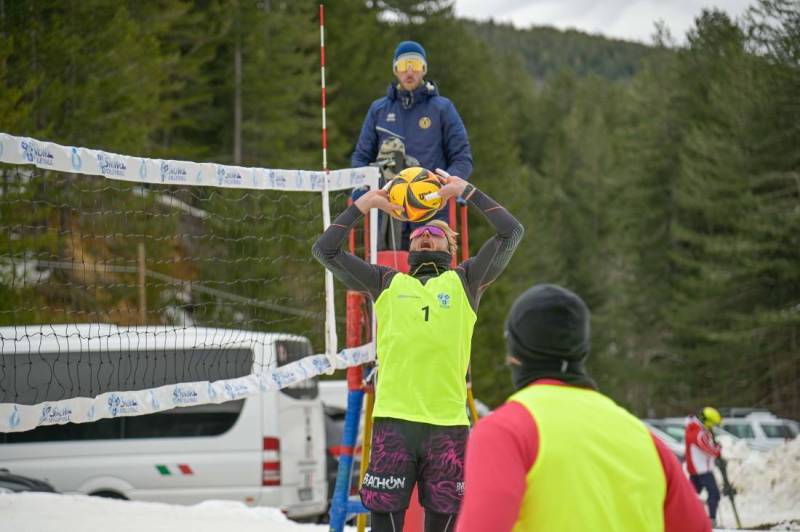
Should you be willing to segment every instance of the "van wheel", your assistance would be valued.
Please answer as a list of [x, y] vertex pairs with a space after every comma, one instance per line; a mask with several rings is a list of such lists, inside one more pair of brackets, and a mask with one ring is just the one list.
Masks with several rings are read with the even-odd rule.
[[113, 491], [100, 491], [89, 494], [92, 496], [114, 499], [123, 500], [129, 500], [125, 496], [117, 492]]

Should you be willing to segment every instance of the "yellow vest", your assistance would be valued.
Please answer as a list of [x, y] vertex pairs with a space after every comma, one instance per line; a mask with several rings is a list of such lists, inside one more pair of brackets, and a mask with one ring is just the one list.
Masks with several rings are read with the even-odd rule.
[[657, 450], [649, 432], [642, 422], [605, 396], [593, 390], [557, 385], [533, 385], [519, 391], [508, 400], [520, 403], [528, 409], [535, 419], [539, 435], [539, 449], [535, 463], [527, 475], [527, 488], [514, 531], [584, 532], [589, 531], [615, 532], [620, 531], [643, 532], [664, 530], [663, 506], [666, 494], [666, 479]]
[[466, 377], [469, 361], [473, 328], [477, 317], [470, 304], [460, 278], [453, 270], [427, 280], [424, 285], [414, 277], [401, 273], [394, 275], [389, 287], [382, 292], [375, 303], [378, 327], [377, 342], [377, 356], [380, 363], [376, 391], [376, 400], [373, 412], [373, 417], [388, 417], [445, 426], [469, 425], [466, 413]]

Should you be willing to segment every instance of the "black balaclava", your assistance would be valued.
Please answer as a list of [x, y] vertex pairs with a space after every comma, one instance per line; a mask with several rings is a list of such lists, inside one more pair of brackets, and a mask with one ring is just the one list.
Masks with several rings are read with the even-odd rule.
[[422, 277], [427, 278], [437, 276], [449, 270], [452, 258], [451, 253], [444, 251], [432, 251], [425, 250], [421, 251], [413, 251], [408, 253], [409, 273], [418, 279]]
[[557, 379], [573, 385], [598, 388], [585, 369], [584, 362], [590, 351], [590, 312], [581, 298], [567, 289], [551, 284], [540, 284], [534, 286], [519, 296], [512, 306], [505, 324], [505, 333], [509, 354], [520, 361], [521, 365], [509, 364], [515, 389], [519, 389], [538, 379], [546, 378]]

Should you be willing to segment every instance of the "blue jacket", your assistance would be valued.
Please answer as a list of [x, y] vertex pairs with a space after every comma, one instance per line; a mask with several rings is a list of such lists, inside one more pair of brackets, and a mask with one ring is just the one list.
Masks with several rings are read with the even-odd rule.
[[364, 121], [357, 145], [351, 159], [352, 167], [366, 166], [375, 161], [382, 141], [394, 136], [401, 139], [405, 145], [406, 154], [415, 157], [423, 167], [433, 171], [438, 167], [452, 174], [468, 180], [473, 167], [471, 150], [465, 127], [452, 102], [439, 94], [435, 84], [424, 80], [421, 86], [411, 92], [404, 90], [396, 83], [389, 86], [386, 96], [373, 102]]

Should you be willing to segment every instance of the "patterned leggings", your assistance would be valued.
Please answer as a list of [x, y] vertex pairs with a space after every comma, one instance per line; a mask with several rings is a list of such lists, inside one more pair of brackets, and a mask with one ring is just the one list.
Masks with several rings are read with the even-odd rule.
[[372, 530], [377, 532], [402, 530], [405, 512], [409, 504], [414, 485], [418, 486], [420, 503], [426, 509], [425, 532], [452, 531], [464, 491], [463, 472], [464, 456], [468, 431], [467, 426], [440, 426], [387, 418], [376, 418], [373, 427], [371, 462], [362, 483], [361, 496], [364, 506], [372, 512]]

